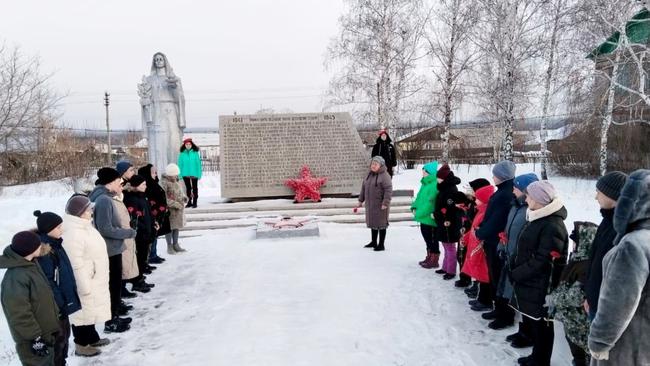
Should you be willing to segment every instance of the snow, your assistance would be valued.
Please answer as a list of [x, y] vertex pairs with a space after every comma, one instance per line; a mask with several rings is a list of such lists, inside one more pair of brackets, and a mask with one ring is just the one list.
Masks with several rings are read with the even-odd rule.
[[[192, 365], [215, 364], [250, 365], [478, 365], [513, 365], [518, 357], [531, 351], [512, 349], [503, 339], [514, 330], [492, 331], [478, 313], [470, 311], [464, 293], [431, 271], [420, 268], [416, 263], [424, 256], [424, 246], [417, 225], [407, 222], [392, 224], [387, 233], [387, 252], [377, 253], [360, 248], [369, 241], [369, 232], [363, 225], [320, 223], [321, 237], [315, 238], [275, 239], [255, 240], [253, 228], [238, 228], [210, 231], [203, 235], [184, 238], [181, 243], [189, 252], [169, 257], [148, 279], [157, 286], [150, 292], [128, 301], [134, 305], [132, 330], [122, 334], [108, 335], [112, 342], [99, 357], [88, 359], [70, 356], [69, 365]], [[65, 202], [72, 192], [72, 184], [66, 180], [3, 189], [0, 195], [0, 236], [7, 244], [14, 232], [34, 227], [33, 209], [49, 210], [62, 214]], [[594, 199], [595, 181], [552, 177], [569, 211], [568, 227], [575, 220], [599, 221], [598, 207]], [[18, 365], [4, 316], [0, 316], [0, 365]], [[402, 170], [393, 178], [396, 189], [418, 189], [421, 170]], [[214, 173], [201, 179], [202, 200], [219, 202], [219, 175]], [[490, 166], [451, 166], [466, 185], [470, 178], [491, 177]], [[553, 365], [570, 365], [570, 355], [561, 331], [557, 325]], [[518, 173], [524, 173], [540, 167], [519, 166]], [[164, 241], [159, 241], [159, 248], [164, 249]]]

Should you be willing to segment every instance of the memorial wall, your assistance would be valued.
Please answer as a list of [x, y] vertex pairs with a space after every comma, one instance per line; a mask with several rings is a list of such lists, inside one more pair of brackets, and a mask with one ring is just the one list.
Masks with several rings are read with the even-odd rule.
[[359, 194], [362, 180], [368, 172], [369, 157], [355, 128], [349, 113], [309, 113], [301, 114], [245, 115], [219, 116], [221, 159], [221, 196], [229, 198], [246, 198], [259, 197], [290, 196], [294, 193], [283, 184], [286, 179], [297, 177], [303, 165], [308, 165], [315, 177], [328, 177], [328, 182], [320, 191], [324, 194]]

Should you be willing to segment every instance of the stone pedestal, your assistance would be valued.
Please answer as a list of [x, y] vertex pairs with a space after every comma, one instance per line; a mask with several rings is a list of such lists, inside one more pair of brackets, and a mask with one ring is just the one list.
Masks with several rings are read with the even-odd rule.
[[309, 113], [307, 114], [289, 114], [220, 116], [221, 182], [221, 196], [229, 198], [280, 197], [293, 195], [292, 191], [283, 184], [286, 179], [296, 177], [303, 165], [309, 165], [314, 176], [328, 177], [328, 181], [321, 191], [324, 195], [333, 194], [355, 195], [359, 193], [362, 181], [368, 171], [369, 159], [349, 113]]
[[257, 223], [256, 234], [256, 239], [283, 238], [306, 237], [312, 236], [317, 237], [319, 236], [319, 230], [318, 223], [315, 221], [306, 222], [302, 227], [292, 228], [287, 227], [283, 228], [275, 228], [267, 223], [269, 221], [262, 219]]

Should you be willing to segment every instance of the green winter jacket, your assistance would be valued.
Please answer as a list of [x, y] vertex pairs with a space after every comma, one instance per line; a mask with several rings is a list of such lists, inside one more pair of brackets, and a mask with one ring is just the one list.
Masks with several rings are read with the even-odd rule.
[[199, 152], [192, 149], [186, 149], [179, 154], [178, 163], [180, 170], [180, 177], [194, 177], [198, 179], [202, 178], [202, 171], [201, 160]]
[[0, 259], [0, 268], [7, 269], [1, 284], [0, 299], [12, 337], [16, 343], [30, 342], [40, 336], [46, 338], [53, 333], [59, 331], [58, 309], [52, 291], [44, 274], [36, 262], [28, 261], [16, 253], [8, 245]]
[[437, 179], [435, 174], [421, 178], [421, 186], [415, 199], [411, 206], [411, 211], [414, 211], [414, 221], [427, 225], [435, 227], [437, 225], [432, 217], [432, 215], [435, 209], [435, 203], [438, 192], [437, 187]]

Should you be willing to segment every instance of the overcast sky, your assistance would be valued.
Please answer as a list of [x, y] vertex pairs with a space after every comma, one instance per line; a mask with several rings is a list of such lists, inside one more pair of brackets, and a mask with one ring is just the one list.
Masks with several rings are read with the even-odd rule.
[[4, 18], [0, 24], [0, 35], [8, 45], [20, 45], [25, 53], [40, 55], [44, 71], [55, 71], [53, 86], [70, 94], [64, 101], [63, 122], [74, 127], [103, 128], [104, 120], [103, 94], [105, 89], [111, 93], [111, 123], [114, 128], [140, 128], [140, 113], [136, 86], [144, 74], [148, 74], [153, 54], [159, 50], [166, 54], [177, 76], [181, 78], [185, 92], [187, 127], [217, 127], [219, 114], [250, 114], [261, 108], [290, 109], [296, 112], [320, 111], [329, 78], [323, 66], [325, 50], [330, 39], [337, 34], [338, 18], [344, 10], [343, 0], [183, 0], [103, 0], [65, 0], [49, 1], [22, 0], [6, 2], [3, 7]]

